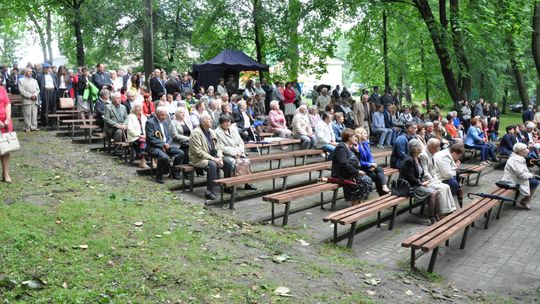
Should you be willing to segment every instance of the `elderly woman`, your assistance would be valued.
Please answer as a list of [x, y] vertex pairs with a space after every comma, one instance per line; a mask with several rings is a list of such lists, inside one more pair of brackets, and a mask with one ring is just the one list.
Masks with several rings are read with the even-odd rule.
[[332, 128], [337, 142], [341, 142], [342, 133], [345, 128], [345, 124], [344, 123], [345, 119], [343, 114], [342, 112], [338, 112], [334, 114], [334, 121], [332, 124]]
[[[11, 104], [9, 99], [7, 95], [6, 89], [2, 86], [0, 86], [0, 134], [4, 134], [13, 131], [13, 128], [11, 116]], [[12, 180], [9, 174], [9, 166], [10, 154], [8, 153], [1, 156], [0, 155], [0, 159], [2, 164], [2, 181], [11, 184]], [[2, 78], [0, 76], [0, 81]]]
[[240, 135], [244, 141], [248, 141], [250, 138], [253, 139], [253, 134], [251, 130], [251, 127], [253, 123], [253, 119], [248, 111], [247, 104], [246, 100], [239, 100], [237, 108], [233, 112], [234, 122], [236, 123], [238, 131]]
[[310, 125], [314, 131], [317, 126], [322, 120], [320, 115], [319, 114], [317, 106], [310, 106], [309, 108], [309, 112], [308, 117], [309, 115]]
[[146, 146], [146, 142], [145, 127], [147, 119], [145, 115], [142, 114], [142, 104], [137, 102], [132, 105], [131, 112], [128, 116], [126, 121], [127, 131], [127, 142], [131, 144], [131, 147], [135, 153], [136, 156], [139, 160], [139, 168], [148, 168], [145, 158]]
[[282, 138], [287, 138], [291, 137], [292, 133], [287, 127], [285, 117], [283, 113], [279, 107], [279, 103], [276, 99], [270, 102], [270, 107], [271, 109], [269, 113], [269, 123], [268, 127], [269, 131], [277, 135]]
[[376, 185], [376, 189], [380, 197], [381, 196], [387, 194], [389, 190], [386, 184], [386, 179], [383, 168], [379, 167], [375, 161], [373, 157], [370, 149], [369, 140], [367, 132], [362, 126], [354, 130], [357, 137], [358, 143], [353, 147], [353, 151], [356, 155], [359, 160], [361, 166], [361, 170], [366, 173], [366, 175], [370, 177]]
[[206, 106], [204, 100], [199, 100], [201, 101], [197, 101], [194, 107], [191, 112], [190, 117], [193, 127], [197, 127], [200, 123], [200, 119], [201, 115], [206, 113]]
[[491, 163], [490, 158], [492, 161], [496, 161], [496, 158], [493, 145], [485, 142], [485, 135], [482, 128], [482, 120], [476, 117], [472, 118], [470, 122], [471, 124], [467, 132], [467, 136], [464, 142], [466, 148], [470, 149], [481, 150], [481, 165], [490, 165]]
[[518, 143], [513, 146], [513, 152], [505, 165], [504, 174], [502, 180], [509, 181], [516, 183], [520, 188], [520, 192], [523, 198], [520, 203], [525, 209], [530, 210], [531, 208], [530, 204], [531, 198], [536, 190], [540, 182], [537, 177], [528, 169], [526, 162], [526, 158], [529, 153], [529, 150], [526, 144]]
[[372, 187], [372, 181], [361, 168], [360, 163], [358, 159], [351, 149], [351, 148], [357, 144], [357, 139], [353, 130], [351, 129], [344, 129], [342, 136], [342, 142], [337, 145], [334, 154], [332, 162], [331, 176], [342, 181], [346, 201], [352, 201], [352, 205], [356, 205], [363, 199], [367, 198]]
[[184, 151], [184, 157], [183, 161], [185, 165], [189, 163], [189, 140], [191, 133], [193, 130], [193, 126], [191, 121], [188, 117], [188, 110], [184, 107], [178, 107], [175, 112], [175, 119], [171, 121], [170, 127], [170, 131], [172, 135], [173, 139], [172, 146], [177, 147], [183, 151]]
[[[224, 115], [219, 118], [219, 125], [215, 131], [217, 142], [220, 146], [223, 152], [223, 159], [225, 164], [223, 169], [225, 178], [232, 177], [235, 169], [236, 159], [247, 157], [244, 152], [244, 143], [239, 133], [236, 128], [231, 126], [232, 119], [229, 115]], [[257, 190], [254, 186], [250, 184], [244, 184], [244, 190]]]
[[422, 145], [418, 139], [411, 139], [408, 144], [409, 156], [404, 161], [399, 174], [399, 178], [407, 181], [414, 193], [415, 198], [419, 201], [426, 201], [428, 206], [428, 214], [429, 218], [428, 223], [430, 225], [436, 222], [436, 205], [438, 192], [434, 188], [430, 187], [430, 181], [424, 179], [426, 173], [420, 163], [419, 156], [422, 151]]
[[177, 102], [174, 98], [173, 94], [167, 94], [166, 97], [166, 101], [165, 106], [170, 116], [173, 117], [175, 114], [177, 106], [178, 108], [178, 104]]

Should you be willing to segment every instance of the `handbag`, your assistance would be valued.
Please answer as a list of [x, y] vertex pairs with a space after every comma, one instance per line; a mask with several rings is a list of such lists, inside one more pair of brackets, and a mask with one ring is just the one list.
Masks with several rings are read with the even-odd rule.
[[70, 109], [74, 107], [74, 102], [73, 98], [69, 97], [65, 97], [68, 96], [66, 91], [65, 93], [64, 91], [64, 96], [60, 98], [59, 99], [60, 103], [59, 108], [62, 109]]
[[10, 132], [2, 134], [1, 133], [0, 142], [0, 156], [13, 152], [18, 151], [20, 150], [20, 146], [19, 141], [15, 132]]
[[244, 175], [251, 174], [250, 163], [249, 159], [245, 158], [237, 157], [236, 159], [234, 171], [234, 176], [240, 176]]
[[411, 195], [411, 187], [408, 181], [403, 179], [392, 180], [390, 189], [392, 195], [402, 197], [410, 197]]

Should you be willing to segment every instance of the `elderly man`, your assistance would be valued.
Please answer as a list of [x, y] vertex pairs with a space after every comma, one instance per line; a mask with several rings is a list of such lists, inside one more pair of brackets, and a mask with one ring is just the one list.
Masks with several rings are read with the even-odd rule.
[[[127, 113], [131, 113], [131, 110], [133, 106], [136, 102], [136, 97], [135, 93], [131, 91], [127, 91], [126, 94], [126, 100], [121, 103], [126, 107]], [[142, 103], [141, 104], [142, 106]]]
[[356, 101], [354, 102], [352, 110], [353, 118], [355, 126], [360, 127], [366, 128], [367, 124], [366, 123], [367, 119], [364, 104], [365, 102], [366, 104], [369, 97], [367, 94], [363, 94], [361, 98], [361, 102]]
[[409, 153], [408, 146], [408, 142], [412, 139], [416, 137], [417, 126], [415, 122], [408, 122], [405, 126], [406, 133], [399, 135], [396, 139], [392, 152], [390, 160], [390, 167], [393, 168], [401, 169], [402, 166], [405, 159]]
[[105, 89], [101, 89], [98, 100], [96, 102], [94, 106], [94, 110], [96, 121], [96, 122], [100, 127], [104, 127], [104, 123], [103, 116], [105, 115], [106, 107], [107, 105], [111, 103], [110, 98], [110, 94], [109, 90]]
[[293, 133], [293, 137], [301, 140], [301, 145], [302, 149], [313, 149], [315, 141], [315, 136], [312, 130], [309, 119], [308, 114], [307, 105], [301, 105], [298, 109], [297, 113], [294, 117], [292, 121]]
[[[232, 176], [236, 162], [236, 159], [246, 158], [244, 151], [244, 144], [240, 135], [235, 127], [231, 125], [232, 119], [229, 115], [224, 115], [219, 118], [219, 127], [216, 128], [215, 132], [218, 144], [221, 148], [223, 152], [224, 169], [223, 169], [225, 178]], [[250, 184], [244, 184], [244, 190], [257, 190], [254, 186]]]
[[57, 94], [58, 90], [58, 80], [56, 75], [51, 70], [51, 66], [47, 63], [43, 63], [43, 72], [37, 75], [37, 80], [40, 90], [41, 96], [41, 125], [45, 126], [49, 125], [48, 114], [56, 113], [56, 107], [58, 98]]
[[168, 122], [169, 115], [166, 108], [163, 106], [159, 106], [156, 110], [155, 114], [148, 119], [145, 126], [147, 149], [148, 153], [157, 159], [156, 178], [156, 182], [162, 184], [164, 183], [163, 176], [164, 172], [169, 168], [169, 157], [173, 157], [173, 166], [170, 171], [173, 178], [176, 179], [181, 179], [181, 175], [175, 167], [183, 162], [184, 153], [181, 149], [171, 146], [173, 137], [170, 131], [169, 120]]
[[167, 92], [164, 84], [162, 79], [161, 78], [161, 72], [159, 69], [155, 69], [154, 72], [154, 77], [151, 78], [149, 83], [153, 101], [159, 100], [161, 96], [165, 95]]
[[453, 195], [456, 195], [459, 189], [459, 184], [457, 180], [457, 171], [460, 166], [460, 159], [464, 153], [464, 147], [463, 143], [455, 143], [447, 149], [436, 153], [433, 158], [435, 165], [435, 178], [450, 186]]
[[529, 150], [526, 144], [518, 143], [513, 146], [513, 152], [506, 164], [504, 170], [504, 174], [502, 180], [514, 182], [515, 184], [519, 185], [519, 189], [520, 193], [523, 197], [520, 204], [524, 209], [530, 210], [531, 208], [530, 204], [532, 196], [533, 196], [540, 183], [540, 179], [531, 172], [527, 166], [526, 162], [526, 158], [529, 154]]
[[22, 110], [24, 119], [25, 127], [24, 129], [26, 133], [31, 130], [34, 131], [38, 130], [37, 123], [37, 114], [38, 110], [37, 106], [37, 102], [40, 91], [39, 86], [36, 80], [32, 78], [32, 69], [27, 67], [24, 71], [24, 77], [19, 80], [19, 89], [22, 96]]
[[444, 183], [437, 178], [436, 169], [435, 170], [436, 165], [434, 159], [434, 155], [440, 151], [440, 140], [433, 138], [428, 141], [426, 146], [418, 158], [424, 172], [424, 181], [430, 181], [429, 186], [438, 191], [437, 199], [439, 214], [445, 216], [457, 209], [451, 190], [450, 186]]
[[326, 87], [321, 89], [321, 94], [317, 99], [315, 104], [319, 110], [319, 112], [321, 115], [323, 111], [324, 112], [326, 108], [330, 103], [331, 102], [331, 98], [328, 94], [328, 90]]
[[116, 92], [111, 95], [112, 103], [107, 105], [106, 104], [105, 113], [103, 116], [104, 126], [104, 131], [107, 137], [114, 139], [115, 142], [123, 142], [123, 132], [128, 129], [124, 123], [126, 120], [128, 115], [125, 106], [121, 104], [121, 94], [118, 92]]
[[252, 119], [247, 113], [247, 105], [246, 101], [242, 100], [238, 102], [238, 106], [233, 112], [234, 122], [236, 123], [238, 131], [244, 141], [248, 141], [251, 138], [253, 138], [253, 134], [251, 130], [252, 123]]
[[219, 169], [224, 167], [223, 153], [220, 146], [217, 142], [215, 131], [211, 129], [212, 123], [212, 119], [209, 114], [205, 113], [200, 116], [200, 125], [192, 131], [190, 138], [189, 155], [190, 162], [195, 168], [207, 169], [207, 189], [204, 197], [212, 201], [217, 199], [216, 193], [218, 189], [218, 185], [214, 181], [220, 178], [220, 174]]

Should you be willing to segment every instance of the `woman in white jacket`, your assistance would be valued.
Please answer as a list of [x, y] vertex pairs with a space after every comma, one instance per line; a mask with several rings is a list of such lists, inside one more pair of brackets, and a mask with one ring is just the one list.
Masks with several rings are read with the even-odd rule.
[[142, 103], [138, 102], [135, 102], [131, 109], [131, 112], [128, 116], [126, 120], [127, 132], [127, 142], [131, 144], [131, 147], [135, 153], [137, 158], [139, 158], [139, 166], [142, 168], [148, 168], [145, 158], [146, 146], [145, 137], [145, 126], [147, 118], [145, 115], [142, 115]]
[[513, 146], [513, 152], [505, 165], [504, 174], [502, 180], [509, 181], [516, 183], [520, 188], [520, 192], [523, 197], [520, 203], [525, 209], [529, 210], [531, 209], [530, 205], [531, 197], [533, 196], [536, 189], [540, 183], [539, 179], [535, 179], [535, 175], [530, 171], [526, 164], [526, 157], [529, 153], [529, 150], [526, 144], [518, 143]]

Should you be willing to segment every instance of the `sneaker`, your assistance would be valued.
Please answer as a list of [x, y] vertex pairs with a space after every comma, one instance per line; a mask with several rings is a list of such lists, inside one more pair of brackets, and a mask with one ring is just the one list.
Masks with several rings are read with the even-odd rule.
[[522, 201], [521, 200], [520, 204], [523, 208], [527, 210], [531, 210], [531, 207], [529, 203], [530, 202]]
[[217, 200], [217, 196], [214, 193], [210, 191], [206, 191], [205, 194], [205, 198], [209, 200]]
[[379, 144], [378, 143], [377, 148], [382, 149], [384, 149], [384, 145]]

